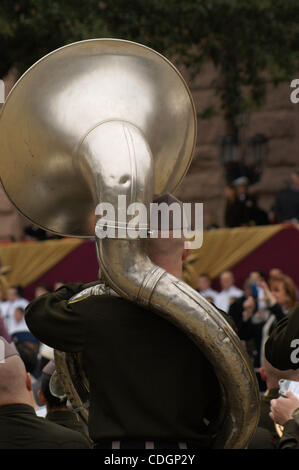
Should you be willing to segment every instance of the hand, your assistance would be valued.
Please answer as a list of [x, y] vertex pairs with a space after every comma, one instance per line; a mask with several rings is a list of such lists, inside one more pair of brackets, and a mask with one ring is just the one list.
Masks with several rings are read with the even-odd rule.
[[273, 421], [278, 424], [283, 425], [289, 420], [292, 419], [292, 412], [299, 407], [299, 401], [297, 397], [291, 392], [287, 392], [286, 397], [279, 397], [281, 398], [271, 400], [271, 411], [269, 414]]
[[277, 302], [276, 298], [274, 297], [267, 284], [265, 281], [259, 281], [259, 286], [264, 290], [264, 294], [265, 294], [264, 300], [266, 300], [270, 306], [272, 306], [276, 304]]
[[244, 308], [243, 315], [243, 321], [248, 321], [248, 320], [253, 314], [255, 307], [255, 301], [253, 297], [251, 296], [250, 296], [244, 301], [243, 306], [243, 310]]

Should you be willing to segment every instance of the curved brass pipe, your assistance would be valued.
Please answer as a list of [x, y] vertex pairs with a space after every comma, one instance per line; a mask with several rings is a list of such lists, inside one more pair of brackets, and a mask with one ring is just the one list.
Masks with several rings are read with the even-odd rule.
[[[245, 448], [255, 431], [259, 415], [259, 396], [256, 378], [238, 337], [223, 317], [208, 301], [186, 284], [152, 263], [146, 254], [145, 239], [131, 239], [124, 235], [122, 238], [96, 238], [101, 273], [107, 282], [119, 295], [148, 308], [157, 310], [161, 316], [170, 321], [186, 332], [199, 347], [213, 365], [222, 388], [226, 414], [223, 429], [214, 442], [217, 448]], [[151, 151], [138, 128], [129, 123], [117, 121], [101, 124], [85, 137], [79, 151], [81, 170], [92, 186], [95, 203], [108, 202], [114, 206], [116, 214], [118, 196], [126, 194], [129, 203], [142, 202], [148, 207], [153, 198], [153, 176]], [[121, 166], [110, 164], [112, 153], [115, 159], [120, 155]], [[130, 216], [126, 216], [125, 225], [129, 223]]]
[[[0, 160], [0, 176], [5, 190], [20, 212], [34, 223], [45, 229], [61, 235], [93, 237], [96, 223], [95, 206], [100, 203], [111, 203], [121, 228], [127, 229], [130, 218], [122, 208], [118, 208], [118, 196], [127, 197], [126, 205], [139, 202], [149, 207], [154, 195], [174, 191], [188, 170], [196, 141], [196, 112], [189, 89], [180, 74], [167, 59], [151, 49], [136, 43], [114, 39], [93, 39], [68, 45], [52, 52], [38, 61], [22, 76], [9, 95], [0, 116], [0, 141], [2, 156]], [[103, 234], [97, 223], [97, 245], [100, 268], [109, 286], [122, 296], [156, 311], [185, 331], [213, 364], [223, 390], [223, 401], [226, 418], [224, 426], [215, 443], [217, 447], [245, 447], [254, 431], [258, 419], [259, 399], [257, 383], [251, 366], [236, 335], [215, 308], [192, 289], [151, 262], [146, 255], [146, 239], [130, 239], [124, 230], [115, 239], [101, 238]], [[72, 367], [70, 376], [74, 377], [76, 367]], [[113, 216], [110, 225], [116, 224]]]

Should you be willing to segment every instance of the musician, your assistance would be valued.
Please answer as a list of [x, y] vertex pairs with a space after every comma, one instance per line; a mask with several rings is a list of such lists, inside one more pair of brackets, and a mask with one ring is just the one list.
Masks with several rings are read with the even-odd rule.
[[[281, 371], [281, 378], [298, 381], [299, 379], [299, 302], [293, 308], [287, 316], [278, 322], [267, 341], [265, 347], [265, 355], [268, 361], [275, 367]], [[271, 409], [272, 419], [280, 424], [284, 425], [284, 429], [283, 436], [280, 442], [280, 448], [299, 448], [299, 409], [295, 401], [293, 405], [291, 399], [281, 398], [271, 401]]]
[[[44, 343], [56, 349], [68, 352], [83, 352], [84, 364], [90, 383], [89, 433], [97, 448], [208, 448], [212, 446], [214, 435], [221, 426], [219, 418], [220, 402], [220, 388], [213, 369], [208, 361], [193, 342], [178, 328], [164, 319], [156, 312], [150, 311], [132, 302], [119, 297], [92, 296], [69, 302], [70, 298], [90, 285], [72, 283], [63, 286], [57, 291], [37, 298], [26, 308], [26, 321], [31, 331]], [[182, 277], [182, 259], [184, 252], [184, 242], [183, 238], [148, 239], [148, 253], [152, 261], [177, 277]], [[168, 195], [166, 199], [168, 203], [176, 200]], [[159, 202], [165, 201], [163, 196]]]
[[[290, 375], [292, 375], [292, 371], [299, 369], [299, 305], [298, 301], [288, 314], [282, 319], [278, 323], [273, 330], [265, 345], [265, 354], [268, 361], [276, 368], [283, 371], [290, 370]], [[292, 377], [284, 377], [288, 378], [292, 381]]]

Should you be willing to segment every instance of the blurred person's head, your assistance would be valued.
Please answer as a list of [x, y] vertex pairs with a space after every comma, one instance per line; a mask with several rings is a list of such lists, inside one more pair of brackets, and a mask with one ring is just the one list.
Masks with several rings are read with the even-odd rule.
[[25, 313], [23, 308], [19, 307], [15, 309], [14, 314], [14, 318], [17, 323], [19, 323], [24, 319], [24, 315]]
[[50, 293], [50, 289], [47, 285], [43, 284], [41, 285], [40, 285], [35, 288], [35, 292], [34, 297], [36, 298], [40, 296], [45, 294]]
[[46, 405], [48, 411], [60, 409], [66, 409], [67, 397], [62, 398], [62, 399], [55, 396], [51, 393], [50, 386], [50, 381], [53, 374], [56, 369], [54, 361], [51, 360], [43, 369], [41, 377], [41, 386], [38, 392], [38, 397], [41, 403]]
[[34, 372], [38, 363], [39, 344], [34, 342], [28, 341], [21, 341], [23, 342], [18, 342], [16, 343], [16, 347], [20, 355], [20, 356], [24, 363], [26, 371], [30, 373]]
[[230, 271], [225, 271], [221, 273], [220, 278], [220, 284], [222, 288], [223, 289], [225, 290], [230, 288], [230, 287], [234, 285], [234, 276], [232, 272]]
[[198, 288], [200, 291], [204, 291], [211, 287], [211, 281], [210, 277], [206, 274], [200, 274], [198, 280]]
[[248, 188], [248, 184], [249, 182], [247, 177], [243, 176], [242, 176], [233, 181], [233, 186], [235, 187], [236, 193], [239, 196], [246, 194], [247, 194]]
[[282, 269], [276, 267], [271, 269], [270, 269], [269, 273], [269, 277], [270, 279], [273, 278], [279, 277], [285, 274], [283, 273]]
[[14, 345], [8, 343], [2, 336], [0, 339], [4, 346], [4, 362], [0, 362], [0, 406], [12, 404], [27, 404], [31, 406], [35, 406], [32, 390], [32, 386], [30, 374], [26, 372], [25, 366]]
[[254, 270], [249, 273], [249, 278], [251, 282], [252, 283], [257, 283], [265, 279], [265, 276], [263, 272], [259, 270]]
[[63, 281], [57, 281], [54, 283], [53, 290], [55, 291], [59, 289], [61, 287], [67, 282]]
[[275, 298], [278, 304], [284, 309], [289, 309], [293, 307], [296, 303], [296, 288], [294, 283], [290, 277], [285, 275], [275, 278], [271, 278], [269, 285], [272, 294]]
[[248, 297], [252, 295], [252, 281], [250, 277], [246, 279], [244, 283], [243, 288], [245, 295]]
[[8, 288], [7, 293], [7, 300], [12, 301], [14, 301], [18, 299], [23, 296], [23, 291], [21, 287], [22, 286], [12, 286]]

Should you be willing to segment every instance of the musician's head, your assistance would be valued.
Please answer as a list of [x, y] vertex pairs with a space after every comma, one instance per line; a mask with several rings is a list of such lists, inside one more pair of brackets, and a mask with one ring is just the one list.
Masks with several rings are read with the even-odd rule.
[[[155, 236], [150, 236], [147, 240], [147, 253], [153, 263], [161, 267], [170, 273], [180, 278], [182, 277], [182, 261], [184, 257], [185, 249], [185, 238], [183, 232], [183, 225], [184, 221], [183, 212], [183, 206], [181, 202], [173, 196], [169, 194], [165, 194], [155, 198], [152, 202], [159, 205], [160, 208], [157, 219], [151, 224], [151, 229], [155, 232]], [[164, 220], [161, 214], [163, 207], [166, 208]]]
[[279, 389], [279, 380], [282, 379], [295, 381], [299, 381], [299, 369], [295, 370], [291, 369], [287, 370], [280, 370], [273, 367], [267, 360], [264, 355], [262, 363], [262, 367], [260, 369], [260, 373], [262, 380], [266, 382], [267, 386], [267, 389]]

